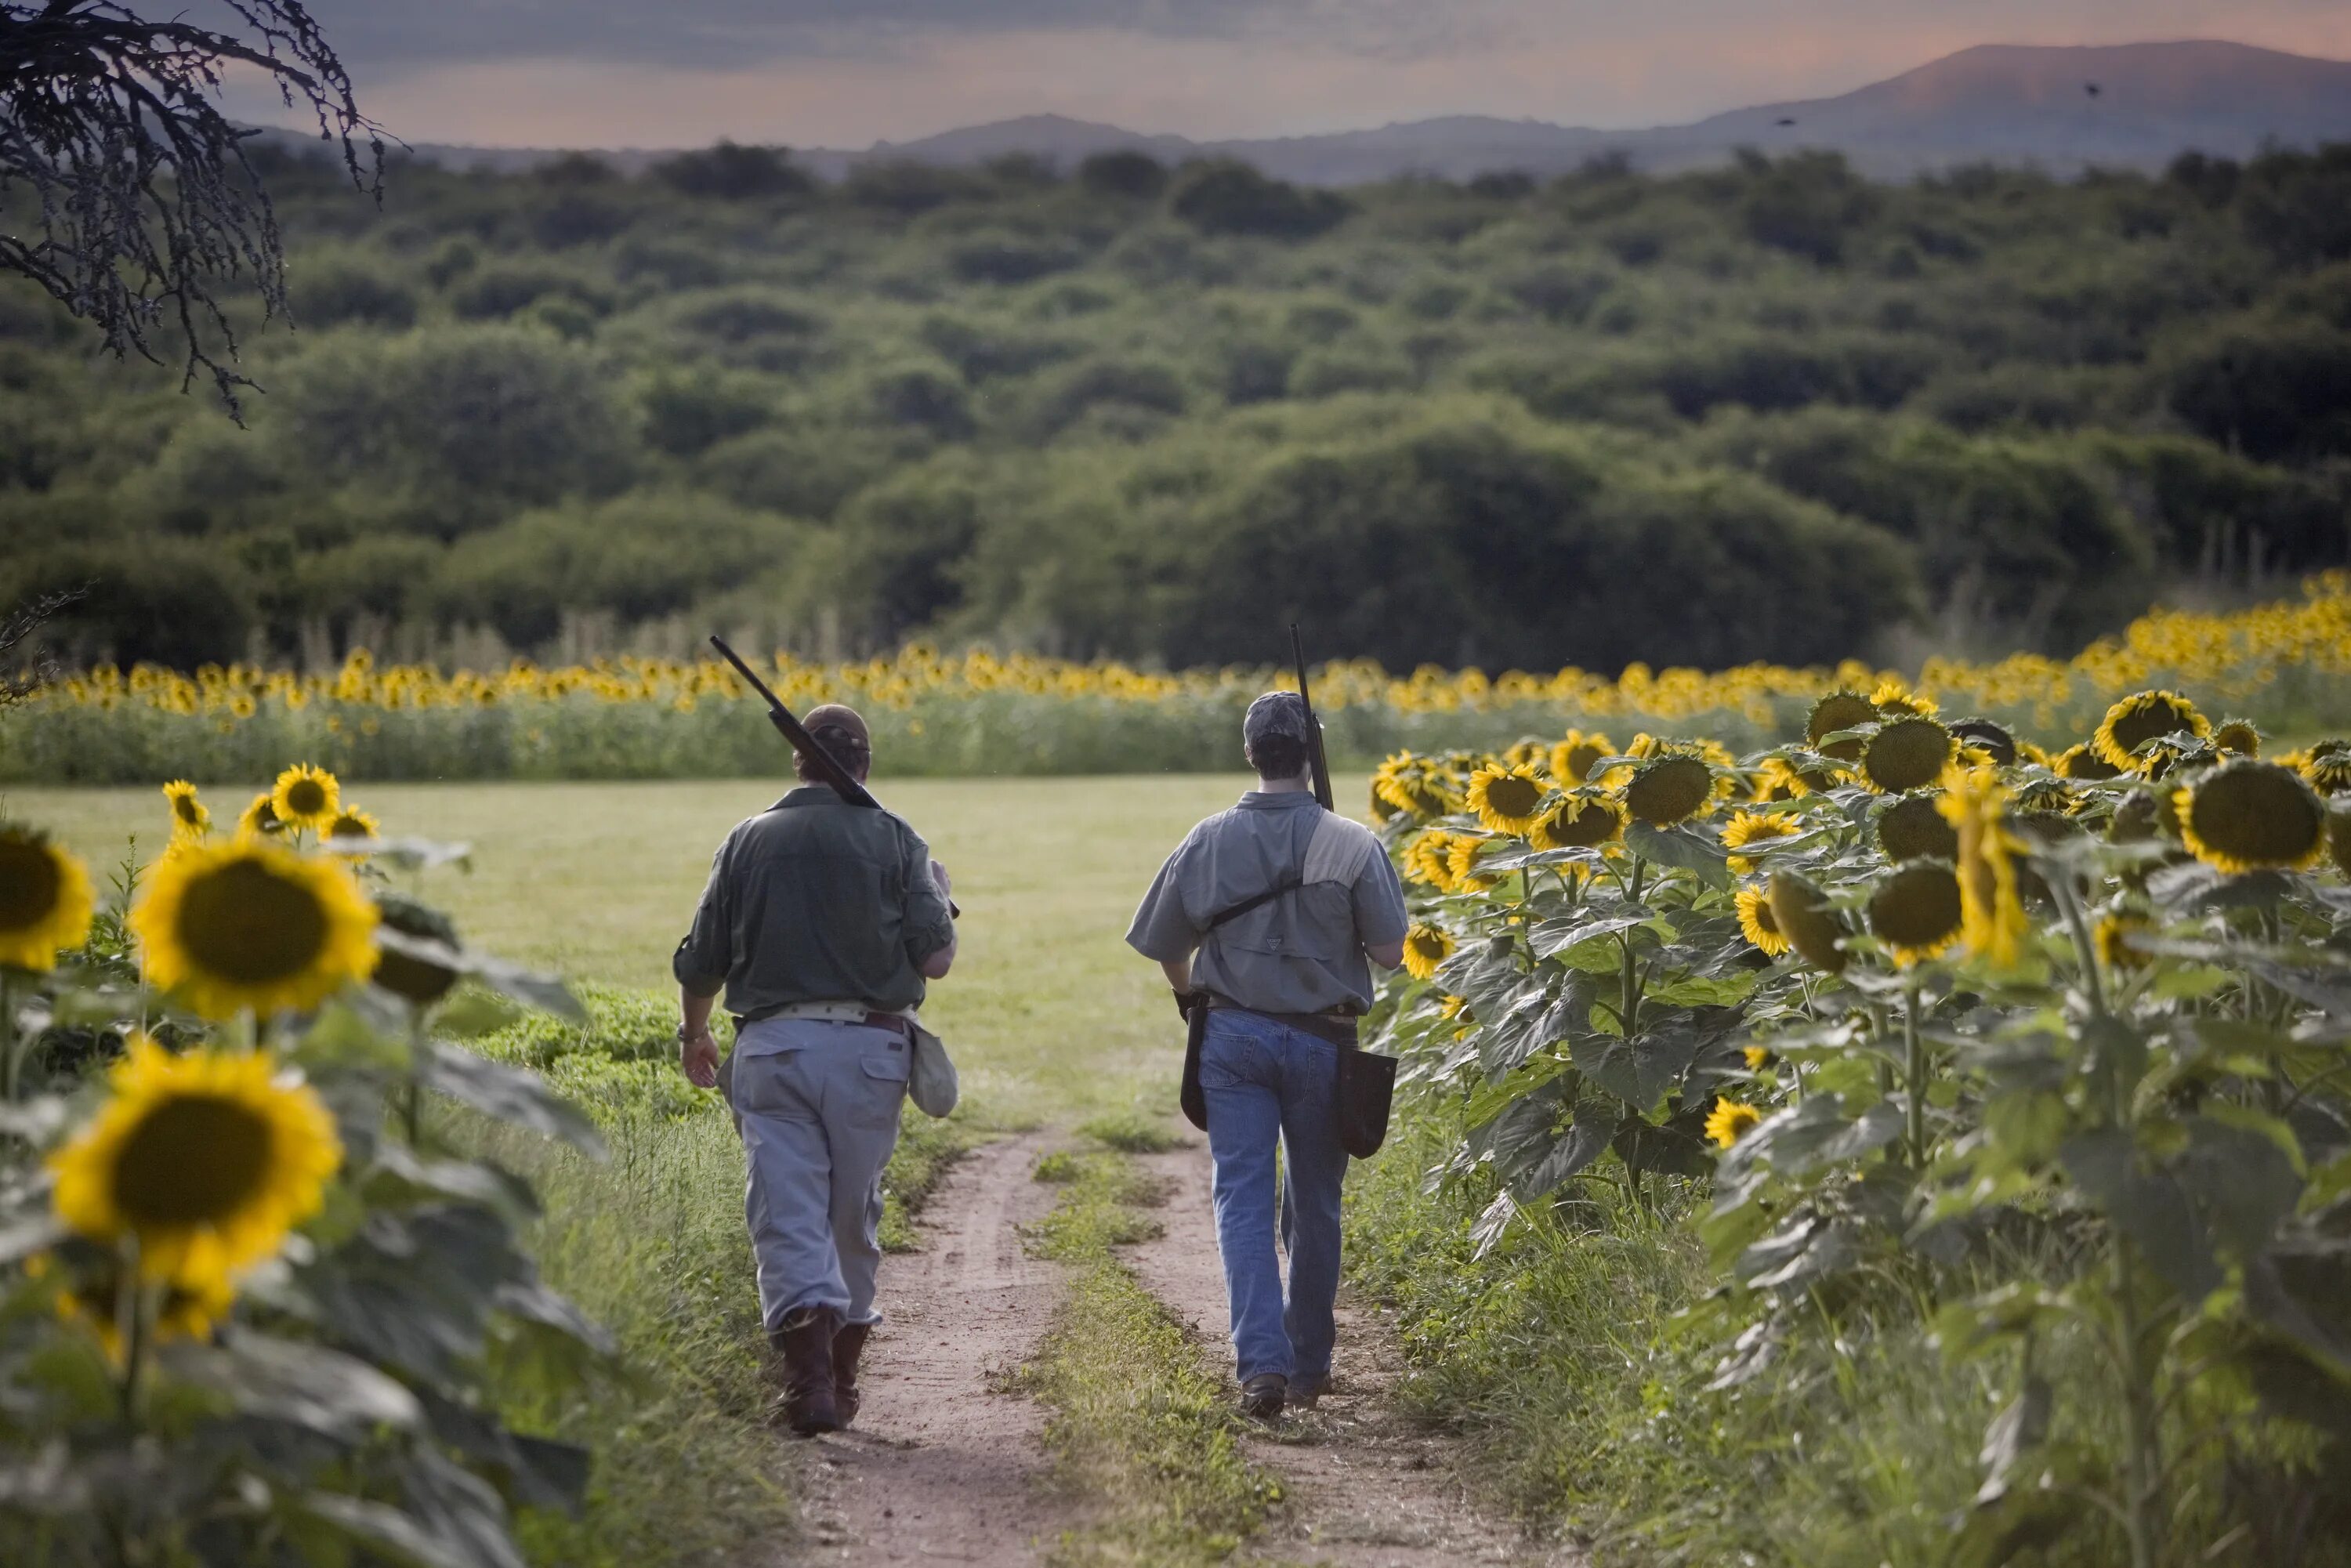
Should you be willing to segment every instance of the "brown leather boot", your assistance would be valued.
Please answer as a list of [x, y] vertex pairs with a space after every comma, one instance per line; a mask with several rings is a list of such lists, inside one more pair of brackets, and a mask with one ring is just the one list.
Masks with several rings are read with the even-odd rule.
[[836, 1403], [832, 1343], [839, 1326], [839, 1313], [831, 1308], [803, 1308], [788, 1315], [781, 1328], [771, 1334], [771, 1342], [784, 1361], [784, 1389], [777, 1408], [790, 1430], [804, 1437], [840, 1430], [842, 1425]]
[[836, 1331], [831, 1348], [833, 1385], [835, 1405], [841, 1425], [845, 1427], [854, 1422], [862, 1403], [857, 1383], [860, 1359], [870, 1336], [872, 1325], [865, 1323], [844, 1323]]

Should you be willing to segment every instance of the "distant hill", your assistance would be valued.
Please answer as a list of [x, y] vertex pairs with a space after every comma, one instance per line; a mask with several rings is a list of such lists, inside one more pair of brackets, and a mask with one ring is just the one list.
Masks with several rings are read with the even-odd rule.
[[[1621, 153], [1638, 168], [1667, 171], [1722, 162], [1739, 148], [1836, 150], [1868, 174], [1895, 179], [1973, 161], [2033, 164], [2066, 175], [2091, 165], [2153, 170], [2187, 150], [2242, 159], [2272, 141], [2291, 146], [2351, 140], [2351, 65], [2214, 40], [2072, 47], [1991, 45], [1974, 47], [1839, 97], [1740, 109], [1688, 125], [1615, 131], [1480, 116], [1456, 116], [1359, 131], [1290, 138], [1197, 141], [1043, 113], [858, 151], [806, 149], [796, 159], [819, 175], [837, 180], [860, 164], [900, 160], [959, 166], [1024, 153], [1066, 168], [1098, 152], [1134, 149], [1172, 162], [1194, 157], [1237, 157], [1280, 178], [1313, 184], [1353, 184], [1417, 173], [1459, 179], [1506, 169], [1555, 174], [1599, 155]], [[417, 155], [457, 166], [513, 170], [556, 156], [551, 151], [426, 146]], [[633, 149], [601, 154], [632, 172], [660, 155]]]

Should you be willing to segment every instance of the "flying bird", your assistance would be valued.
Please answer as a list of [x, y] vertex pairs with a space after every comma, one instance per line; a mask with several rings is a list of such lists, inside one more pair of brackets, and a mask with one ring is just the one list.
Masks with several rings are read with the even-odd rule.
[[1776, 121], [1777, 126], [1784, 128], [1795, 126], [1798, 122], [1794, 118], [1782, 117]]
[[2101, 96], [2103, 89], [2101, 84], [2093, 81], [2085, 83], [2085, 89], [2087, 95], [2094, 99]]

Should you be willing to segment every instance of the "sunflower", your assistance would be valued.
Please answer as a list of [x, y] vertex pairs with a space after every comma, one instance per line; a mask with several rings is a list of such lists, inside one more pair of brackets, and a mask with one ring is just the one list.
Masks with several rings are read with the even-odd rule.
[[2320, 793], [2329, 795], [2351, 789], [2351, 742], [2336, 739], [2319, 742], [2310, 748], [2300, 768], [2302, 774]]
[[2306, 779], [2275, 763], [2244, 759], [2231, 763], [2173, 792], [2171, 802], [2189, 852], [2223, 872], [2234, 873], [2263, 869], [2304, 869], [2327, 851], [2327, 808]]
[[2128, 937], [2152, 933], [2154, 926], [2144, 915], [2126, 913], [2104, 915], [2095, 928], [2095, 941], [2099, 958], [2108, 969], [2120, 972], [2143, 968], [2152, 961], [2152, 956], [2129, 945]]
[[1529, 767], [1489, 765], [1478, 769], [1470, 778], [1467, 798], [1468, 807], [1489, 831], [1523, 837], [1535, 826], [1546, 791], [1542, 779]]
[[[1722, 841], [1726, 850], [1734, 851], [1792, 835], [1797, 831], [1797, 824], [1785, 814], [1740, 811], [1733, 814], [1722, 829]], [[1752, 857], [1734, 852], [1729, 856], [1729, 865], [1735, 873], [1745, 873], [1757, 869]]]
[[1707, 1136], [1719, 1147], [1729, 1149], [1749, 1130], [1762, 1120], [1762, 1113], [1753, 1106], [1719, 1096], [1707, 1119], [1705, 1129]]
[[1405, 868], [1408, 875], [1441, 892], [1453, 891], [1453, 879], [1450, 868], [1450, 847], [1453, 835], [1442, 830], [1431, 829], [1419, 834], [1405, 851]]
[[1531, 738], [1522, 738], [1507, 748], [1502, 755], [1502, 760], [1509, 768], [1539, 770], [1547, 765], [1551, 747], [1544, 743]]
[[2200, 739], [2210, 735], [2210, 723], [2186, 696], [2170, 691], [2147, 690], [2126, 696], [2108, 708], [2091, 742], [2099, 758], [2120, 771], [2133, 768], [2133, 755], [2145, 742], [2177, 733], [2188, 733]]
[[197, 846], [156, 866], [131, 918], [152, 983], [183, 992], [191, 1007], [204, 1017], [225, 1020], [247, 1009], [265, 1013], [313, 1007], [350, 980], [363, 978], [374, 968], [376, 913], [343, 864], [308, 859], [256, 839], [216, 848]]
[[1924, 787], [1936, 781], [1957, 755], [1957, 741], [1951, 731], [1933, 717], [1917, 715], [1895, 718], [1881, 727], [1864, 743], [1859, 765], [1862, 781], [1878, 793], [1898, 793]]
[[1876, 833], [1879, 848], [1888, 861], [1897, 863], [1919, 858], [1954, 860], [1959, 852], [1958, 834], [1950, 822], [1945, 819], [1939, 807], [1940, 790], [1924, 790], [1903, 795], [1890, 801], [1876, 819]]
[[57, 1216], [68, 1228], [101, 1243], [136, 1237], [142, 1272], [156, 1281], [225, 1278], [276, 1253], [289, 1229], [316, 1212], [342, 1155], [332, 1117], [318, 1096], [297, 1079], [277, 1076], [276, 1061], [266, 1053], [197, 1051], [172, 1056], [145, 1036], [136, 1036], [108, 1074], [109, 1098], [89, 1124], [50, 1159]]
[[372, 814], [358, 808], [346, 806], [340, 809], [324, 831], [323, 836], [331, 849], [335, 841], [346, 840], [357, 842], [373, 841], [380, 837], [380, 823]]
[[1716, 776], [1711, 767], [1698, 754], [1668, 748], [1641, 764], [1623, 789], [1623, 801], [1631, 815], [1654, 827], [1667, 828], [1710, 810], [1716, 797]]
[[1416, 978], [1425, 980], [1432, 977], [1437, 967], [1454, 952], [1456, 944], [1452, 936], [1440, 928], [1425, 923], [1416, 923], [1409, 930], [1404, 943], [1403, 964], [1408, 974]]
[[1796, 799], [1811, 792], [1809, 787], [1792, 766], [1782, 758], [1765, 758], [1756, 769], [1750, 798], [1756, 803], [1773, 803]]
[[1964, 746], [1979, 748], [1986, 754], [1986, 760], [2001, 767], [2012, 766], [2019, 760], [2020, 747], [2017, 739], [2006, 727], [1987, 717], [1972, 716], [1951, 721], [1949, 728]]
[[286, 829], [276, 813], [271, 793], [265, 791], [255, 798], [239, 819], [238, 832], [241, 837], [254, 838], [277, 834]]
[[2057, 755], [2051, 762], [2052, 768], [2063, 778], [2078, 781], [2104, 781], [2120, 777], [2122, 770], [2106, 762], [2089, 743], [2076, 743]]
[[1772, 1063], [1775, 1059], [1772, 1052], [1767, 1048], [1755, 1045], [1750, 1045], [1742, 1048], [1742, 1056], [1750, 1072], [1760, 1071]]
[[2252, 722], [2242, 719], [2230, 719], [2213, 729], [2211, 739], [2216, 748], [2222, 752], [2251, 758], [2259, 757], [2262, 737]]
[[1550, 768], [1553, 776], [1563, 783], [1581, 784], [1586, 782], [1591, 766], [1603, 758], [1615, 754], [1614, 744], [1604, 734], [1570, 730], [1565, 737], [1551, 749]]
[[1773, 916], [1767, 889], [1760, 885], [1745, 885], [1737, 890], [1734, 901], [1741, 930], [1750, 944], [1768, 956], [1777, 957], [1789, 951], [1790, 944], [1780, 929]]
[[[371, 982], [419, 1007], [428, 1007], [446, 994], [459, 979], [459, 972], [432, 959], [383, 945]], [[433, 942], [455, 950], [460, 944], [454, 924], [438, 912], [393, 893], [381, 895], [378, 904], [381, 927], [406, 937]]]
[[1881, 716], [1891, 717], [1907, 715], [1934, 716], [1938, 706], [1933, 700], [1916, 694], [1904, 682], [1890, 679], [1882, 682], [1873, 690], [1869, 701]]
[[1871, 699], [1851, 690], [1838, 690], [1823, 696], [1815, 703], [1806, 719], [1806, 739], [1813, 748], [1844, 762], [1858, 761], [1861, 752], [1861, 740], [1855, 738], [1826, 743], [1824, 737], [1876, 722], [1881, 716]]
[[0, 967], [42, 972], [53, 969], [58, 951], [80, 946], [89, 936], [95, 909], [94, 889], [86, 868], [78, 859], [36, 831], [0, 824]]
[[1596, 847], [1620, 837], [1627, 820], [1624, 806], [1614, 795], [1586, 786], [1571, 790], [1536, 824], [1531, 840], [1540, 848], [1548, 850]]
[[335, 818], [340, 805], [340, 784], [333, 775], [305, 763], [286, 769], [277, 779], [270, 799], [277, 821], [294, 830], [323, 831]]
[[1891, 950], [1895, 963], [1905, 967], [1944, 952], [1962, 936], [1964, 923], [1963, 899], [1958, 876], [1949, 865], [1924, 860], [1906, 862], [1880, 881], [1871, 896], [1866, 909], [1871, 932]]
[[203, 837], [209, 830], [212, 821], [209, 810], [201, 801], [196, 786], [187, 780], [175, 780], [163, 785], [163, 791], [170, 808], [174, 838]]
[[[26, 1274], [34, 1279], [59, 1276], [57, 1306], [59, 1316], [93, 1334], [108, 1360], [119, 1367], [125, 1362], [118, 1311], [120, 1269], [111, 1255], [69, 1274], [66, 1263], [50, 1254], [39, 1254], [26, 1260]], [[225, 1275], [214, 1273], [163, 1280], [149, 1331], [157, 1343], [210, 1338], [215, 1323], [227, 1315], [235, 1301], [234, 1286]]]
[[1806, 879], [1790, 871], [1774, 872], [1769, 885], [1769, 906], [1775, 929], [1792, 948], [1813, 966], [1832, 975], [1842, 973], [1850, 956], [1837, 944], [1844, 930], [1819, 888]]
[[2009, 793], [1995, 770], [1985, 767], [1959, 775], [1939, 798], [1938, 807], [1957, 832], [1958, 847], [1956, 862], [1962, 903], [1964, 941], [1972, 956], [1996, 968], [2008, 969], [2017, 964], [2031, 925], [2020, 901], [2015, 857], [2026, 848], [2008, 826], [2004, 813]]
[[1478, 892], [1495, 886], [1499, 880], [1498, 876], [1475, 874], [1474, 868], [1479, 860], [1499, 847], [1498, 841], [1469, 834], [1458, 834], [1452, 838], [1447, 853], [1452, 892]]
[[2337, 871], [2351, 877], [2351, 811], [2330, 810], [2328, 820], [2328, 853]]

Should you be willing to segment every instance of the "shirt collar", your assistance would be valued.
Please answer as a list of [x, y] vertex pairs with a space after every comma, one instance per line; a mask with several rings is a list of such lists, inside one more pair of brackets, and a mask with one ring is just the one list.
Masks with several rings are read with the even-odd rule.
[[1303, 808], [1320, 809], [1311, 791], [1273, 791], [1249, 790], [1243, 794], [1238, 802], [1239, 809], [1271, 810], [1284, 810]]
[[770, 810], [801, 807], [839, 799], [830, 786], [820, 783], [801, 784], [790, 790], [772, 806]]

